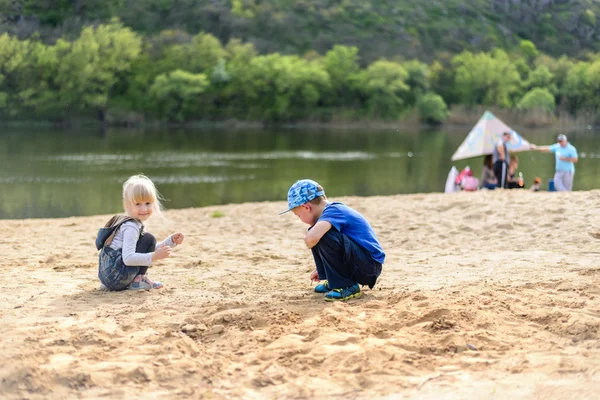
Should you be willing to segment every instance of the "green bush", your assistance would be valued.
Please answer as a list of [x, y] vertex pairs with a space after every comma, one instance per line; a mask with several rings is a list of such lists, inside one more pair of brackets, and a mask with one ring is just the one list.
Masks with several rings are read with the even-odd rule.
[[183, 121], [194, 113], [193, 105], [195, 100], [205, 91], [209, 84], [208, 79], [205, 74], [195, 74], [177, 69], [170, 73], [158, 75], [150, 89], [150, 94], [155, 101], [156, 107], [167, 118], [172, 121]]
[[449, 114], [447, 106], [445, 102], [441, 96], [435, 93], [430, 92], [420, 96], [417, 100], [416, 107], [419, 112], [421, 121], [430, 124], [439, 124], [446, 120]]
[[542, 88], [534, 88], [528, 92], [518, 101], [517, 106], [518, 109], [528, 110], [535, 109], [541, 109], [549, 111], [553, 111], [555, 107], [555, 102], [554, 97], [548, 89]]

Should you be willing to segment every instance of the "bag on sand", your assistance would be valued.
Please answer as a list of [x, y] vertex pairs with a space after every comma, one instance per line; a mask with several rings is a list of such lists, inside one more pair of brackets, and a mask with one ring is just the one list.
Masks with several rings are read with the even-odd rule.
[[457, 177], [459, 173], [456, 167], [454, 166], [453, 166], [450, 171], [447, 178], [445, 186], [445, 193], [451, 193], [459, 191], [460, 189], [456, 184], [455, 182]]
[[476, 191], [478, 188], [479, 184], [479, 180], [477, 178], [468, 175], [463, 178], [461, 182], [461, 186], [463, 190], [468, 191]]

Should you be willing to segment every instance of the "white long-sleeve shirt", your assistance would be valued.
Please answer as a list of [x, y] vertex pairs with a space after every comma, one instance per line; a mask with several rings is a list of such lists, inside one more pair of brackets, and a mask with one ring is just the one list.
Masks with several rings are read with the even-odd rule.
[[[122, 249], [122, 258], [125, 265], [130, 266], [152, 266], [152, 253], [135, 253], [137, 243], [140, 236], [141, 223], [134, 221], [127, 221], [120, 226], [109, 247], [115, 250]], [[156, 249], [164, 244], [173, 248], [177, 245], [172, 241], [171, 234], [164, 241], [157, 244]]]

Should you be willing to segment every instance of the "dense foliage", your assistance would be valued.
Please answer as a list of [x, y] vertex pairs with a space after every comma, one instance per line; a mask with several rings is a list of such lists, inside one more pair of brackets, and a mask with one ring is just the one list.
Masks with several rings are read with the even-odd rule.
[[4, 17], [3, 31], [26, 38], [34, 32], [40, 32], [43, 38], [55, 38], [72, 35], [77, 37], [83, 26], [93, 23], [108, 23], [114, 16], [138, 33], [151, 34], [173, 29], [195, 34], [201, 31], [210, 33], [224, 43], [234, 38], [253, 43], [261, 54], [271, 53], [300, 54], [313, 50], [323, 54], [337, 44], [353, 45], [359, 47], [364, 62], [369, 63], [382, 57], [391, 58], [399, 55], [431, 62], [440, 50], [457, 53], [463, 50], [478, 51], [489, 51], [495, 48], [508, 49], [517, 46], [522, 39], [533, 41], [542, 52], [557, 57], [561, 55], [578, 56], [583, 51], [600, 51], [600, 2], [588, 0], [306, 0], [0, 0], [0, 12]]
[[583, 110], [597, 112], [600, 107], [600, 32], [596, 27], [596, 13], [600, 11], [600, 3], [587, 1], [467, 0], [343, 1], [167, 0], [0, 0], [2, 15], [0, 42], [0, 119], [35, 118], [59, 121], [79, 117], [94, 117], [106, 122], [128, 122], [152, 119], [175, 121], [239, 119], [272, 122], [307, 120], [327, 121], [364, 119], [393, 120], [416, 114], [425, 122], [438, 124], [447, 118], [449, 105], [481, 105], [523, 109], [563, 110], [575, 114]]

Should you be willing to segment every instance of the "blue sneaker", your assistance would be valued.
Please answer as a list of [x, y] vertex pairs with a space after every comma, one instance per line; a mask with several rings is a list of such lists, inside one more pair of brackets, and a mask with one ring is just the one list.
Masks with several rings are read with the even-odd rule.
[[146, 274], [142, 276], [142, 281], [150, 285], [151, 285], [152, 289], [160, 289], [164, 286], [162, 282], [158, 281], [153, 281], [153, 280], [149, 278], [147, 274]]
[[349, 287], [338, 289], [334, 289], [329, 292], [325, 295], [325, 301], [343, 301], [348, 300], [354, 298], [359, 298], [362, 296], [362, 292], [358, 283], [357, 283]]
[[326, 279], [319, 284], [315, 286], [314, 290], [316, 293], [320, 293], [324, 294], [329, 292], [331, 290], [328, 285], [328, 281]]
[[152, 285], [143, 280], [143, 276], [141, 275], [137, 275], [128, 287], [127, 289], [130, 290], [150, 290], [152, 289]]

